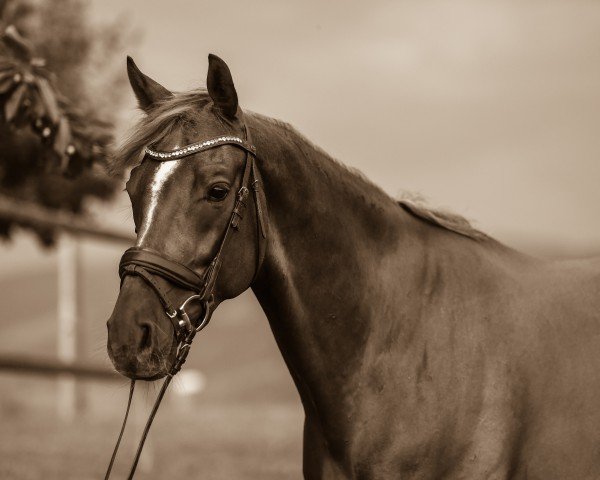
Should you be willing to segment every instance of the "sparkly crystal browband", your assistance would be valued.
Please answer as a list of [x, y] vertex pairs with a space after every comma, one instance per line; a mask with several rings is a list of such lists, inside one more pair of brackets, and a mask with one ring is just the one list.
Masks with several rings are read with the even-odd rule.
[[254, 155], [256, 155], [256, 148], [241, 138], [233, 136], [222, 136], [213, 139], [195, 143], [170, 151], [165, 152], [155, 151], [148, 147], [145, 148], [146, 155], [155, 160], [164, 161], [179, 159], [193, 154], [219, 146], [227, 144], [237, 146], [245, 150]]

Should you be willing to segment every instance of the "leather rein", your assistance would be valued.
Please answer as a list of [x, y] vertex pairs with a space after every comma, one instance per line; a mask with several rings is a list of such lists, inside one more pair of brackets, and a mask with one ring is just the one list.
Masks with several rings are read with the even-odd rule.
[[[265, 212], [261, 197], [259, 176], [256, 167], [256, 149], [251, 143], [248, 130], [244, 127], [245, 139], [234, 136], [223, 136], [189, 145], [169, 152], [162, 152], [146, 148], [145, 153], [148, 158], [158, 161], [172, 161], [181, 159], [200, 152], [226, 145], [233, 145], [245, 151], [245, 164], [240, 186], [230, 218], [215, 255], [202, 275], [183, 264], [167, 258], [158, 252], [143, 247], [133, 247], [126, 250], [120, 260], [119, 273], [122, 283], [127, 276], [138, 276], [155, 292], [167, 316], [173, 324], [176, 339], [178, 343], [174, 362], [166, 376], [152, 409], [143, 432], [127, 480], [133, 479], [148, 432], [169, 384], [174, 376], [180, 371], [187, 358], [195, 335], [208, 325], [214, 309], [214, 290], [222, 263], [222, 256], [234, 232], [238, 230], [243, 217], [252, 190], [257, 220], [257, 247], [255, 273], [255, 278], [264, 259], [266, 234]], [[159, 276], [180, 288], [193, 293], [177, 308], [155, 277]], [[135, 382], [132, 378], [125, 416], [106, 472], [105, 480], [109, 479], [125, 428], [133, 397]], [[188, 304], [194, 301], [202, 303], [203, 311], [198, 321], [192, 321], [186, 311]]]

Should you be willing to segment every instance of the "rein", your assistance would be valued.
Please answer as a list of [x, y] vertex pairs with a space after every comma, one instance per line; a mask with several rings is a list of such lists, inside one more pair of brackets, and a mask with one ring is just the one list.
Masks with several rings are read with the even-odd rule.
[[[233, 136], [223, 136], [189, 145], [170, 152], [161, 152], [146, 148], [146, 156], [157, 161], [175, 161], [206, 150], [225, 145], [232, 145], [242, 149], [246, 152], [245, 164], [241, 182], [230, 218], [216, 253], [203, 275], [199, 275], [186, 265], [164, 257], [158, 252], [140, 247], [133, 247], [126, 250], [121, 259], [119, 267], [121, 282], [129, 275], [140, 277], [156, 294], [167, 316], [173, 325], [178, 344], [175, 360], [166, 376], [146, 423], [127, 480], [133, 479], [148, 433], [166, 391], [172, 379], [181, 369], [187, 358], [195, 335], [208, 325], [214, 309], [214, 289], [222, 263], [222, 255], [233, 233], [239, 229], [240, 222], [243, 220], [249, 194], [252, 189], [257, 219], [257, 247], [255, 273], [255, 278], [265, 255], [266, 228], [263, 208], [261, 204], [260, 183], [255, 163], [257, 149], [250, 143], [249, 133], [244, 126], [246, 139]], [[193, 292], [179, 307], [175, 307], [168, 295], [156, 280], [157, 275], [184, 289]], [[105, 480], [109, 480], [111, 472], [127, 422], [135, 387], [135, 382], [132, 378], [127, 406], [122, 426], [105, 475]], [[186, 311], [187, 305], [194, 300], [202, 303], [203, 309], [202, 319], [197, 323], [192, 321]]]

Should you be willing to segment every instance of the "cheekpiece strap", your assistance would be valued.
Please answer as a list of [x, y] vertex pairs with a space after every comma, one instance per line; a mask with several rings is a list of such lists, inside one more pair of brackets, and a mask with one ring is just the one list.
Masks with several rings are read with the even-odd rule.
[[224, 145], [232, 145], [241, 148], [251, 154], [256, 156], [256, 148], [251, 144], [242, 138], [234, 136], [221, 136], [216, 138], [200, 142], [197, 142], [175, 150], [163, 152], [154, 150], [146, 146], [145, 152], [147, 156], [155, 160], [162, 161], [166, 161], [179, 159], [207, 150]]

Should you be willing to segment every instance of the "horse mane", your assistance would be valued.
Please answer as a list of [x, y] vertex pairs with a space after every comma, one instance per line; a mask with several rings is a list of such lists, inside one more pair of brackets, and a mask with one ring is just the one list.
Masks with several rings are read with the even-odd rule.
[[295, 127], [287, 122], [260, 114], [255, 112], [250, 112], [252, 116], [257, 117], [266, 122], [282, 129], [293, 136], [300, 139], [310, 148], [321, 157], [326, 159], [336, 165], [342, 170], [347, 172], [353, 177], [365, 183], [383, 193], [387, 196], [381, 187], [372, 182], [363, 172], [356, 168], [348, 165], [333, 157], [321, 147], [310, 140]]
[[[110, 161], [111, 169], [115, 172], [121, 172], [140, 163], [143, 157], [145, 147], [166, 137], [175, 128], [196, 129], [195, 113], [211, 100], [205, 88], [187, 92], [178, 92], [160, 102], [144, 115], [131, 130], [127, 138], [116, 151]], [[443, 210], [427, 207], [420, 196], [405, 193], [401, 199], [397, 200], [398, 205], [410, 214], [430, 224], [478, 241], [490, 239], [487, 235], [473, 227], [468, 220], [457, 214]], [[366, 186], [373, 188], [390, 198], [382, 189], [371, 181], [359, 170], [343, 163], [332, 157], [320, 147], [309, 140], [290, 124], [282, 121], [253, 112], [246, 112], [251, 116], [256, 117], [284, 130], [289, 134], [303, 141], [321, 157], [331, 162]]]
[[[446, 210], [434, 208], [427, 206], [422, 196], [413, 193], [403, 192], [400, 199], [395, 200], [398, 205], [411, 215], [430, 224], [477, 241], [491, 240], [489, 236], [475, 228], [467, 219], [460, 215]], [[282, 129], [292, 135], [300, 138], [321, 157], [331, 162], [367, 186], [374, 188], [389, 198], [388, 194], [375, 184], [359, 170], [353, 167], [349, 166], [334, 158], [320, 147], [307, 138], [291, 124], [259, 114], [253, 113], [252, 114], [273, 125]]]
[[472, 225], [467, 219], [460, 215], [446, 210], [428, 207], [424, 202], [420, 196], [408, 193], [402, 193], [403, 198], [397, 200], [397, 204], [406, 211], [412, 215], [424, 221], [447, 230], [477, 241], [481, 241], [490, 240], [491, 237], [472, 226]]

